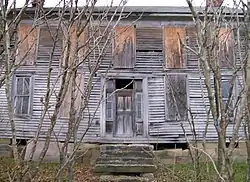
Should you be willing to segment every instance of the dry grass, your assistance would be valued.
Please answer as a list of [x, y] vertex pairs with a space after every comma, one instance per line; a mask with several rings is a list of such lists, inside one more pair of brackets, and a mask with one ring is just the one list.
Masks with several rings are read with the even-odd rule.
[[[158, 182], [184, 182], [188, 181], [193, 182], [197, 181], [195, 177], [196, 176], [196, 172], [192, 164], [182, 164], [170, 165], [168, 166], [159, 164], [157, 172], [155, 174]], [[94, 166], [87, 166], [82, 164], [80, 165], [76, 165], [74, 171], [75, 171], [75, 175], [74, 182], [98, 182], [98, 177], [94, 176], [92, 171]], [[9, 181], [9, 176], [13, 176], [16, 172], [17, 166], [15, 166], [13, 159], [5, 157], [0, 157], [0, 182], [4, 182]], [[58, 164], [54, 163], [44, 163], [40, 168], [38, 176], [35, 181], [42, 182], [50, 182], [55, 181], [55, 175], [58, 169]], [[200, 170], [200, 180], [206, 182], [210, 182], [217, 181], [216, 176], [211, 164], [205, 163], [201, 165]], [[234, 165], [235, 173], [235, 182], [243, 182], [246, 168], [246, 164], [242, 163], [238, 163]], [[66, 182], [67, 171], [64, 171], [64, 178]]]

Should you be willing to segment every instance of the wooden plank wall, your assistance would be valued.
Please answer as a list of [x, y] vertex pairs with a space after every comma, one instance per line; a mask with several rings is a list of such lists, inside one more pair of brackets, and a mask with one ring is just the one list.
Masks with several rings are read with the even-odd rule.
[[[186, 142], [183, 133], [182, 123], [188, 136], [192, 137], [190, 126], [188, 121], [181, 123], [174, 120], [166, 121], [166, 112], [165, 75], [168, 73], [188, 73], [187, 89], [188, 91], [188, 104], [192, 111], [198, 135], [198, 138], [202, 139], [207, 118], [208, 104], [205, 86], [201, 80], [202, 78], [197, 69], [197, 56], [187, 51], [181, 49], [178, 37], [183, 41], [187, 40], [187, 44], [195, 48], [195, 34], [191, 28], [185, 29], [181, 27], [175, 28], [171, 26], [167, 27], [151, 28], [146, 26], [144, 27], [139, 27], [135, 30], [128, 31], [131, 39], [136, 42], [136, 61], [133, 69], [110, 69], [108, 74], [112, 74], [118, 76], [134, 77], [138, 76], [143, 78], [147, 78], [148, 89], [147, 94], [148, 98], [144, 98], [148, 103], [148, 127], [149, 129], [148, 136], [130, 139], [123, 139], [119, 142], [141, 142], [145, 143], [150, 142]], [[33, 113], [31, 119], [17, 119], [17, 129], [18, 137], [23, 138], [31, 138], [34, 134], [37, 128], [39, 120], [41, 116], [43, 106], [40, 100], [46, 93], [46, 88], [49, 57], [52, 46], [52, 38], [55, 26], [52, 26], [52, 36], [48, 32], [46, 27], [41, 27], [39, 35], [39, 43], [37, 53], [37, 58], [34, 65], [27, 66], [23, 66], [18, 70], [27, 73], [32, 72], [34, 75], [34, 84]], [[105, 140], [105, 138], [100, 138], [101, 111], [98, 107], [101, 96], [102, 87], [100, 74], [106, 74], [107, 69], [109, 69], [113, 61], [112, 44], [109, 44], [101, 61], [100, 67], [93, 79], [92, 84], [92, 88], [88, 108], [84, 113], [84, 117], [78, 132], [79, 139], [89, 126], [90, 127], [85, 139], [90, 142], [116, 142], [119, 140]], [[4, 90], [4, 88], [0, 88], [0, 105], [1, 109], [0, 118], [0, 136], [11, 136], [9, 125], [6, 113], [7, 105]], [[56, 83], [56, 94], [58, 90], [57, 78], [59, 73], [59, 66], [62, 53], [63, 42], [60, 38], [56, 45], [56, 50], [53, 57], [51, 81], [52, 85]], [[90, 59], [85, 61], [82, 72], [81, 79], [85, 87], [89, 78], [90, 72], [88, 65], [94, 62], [99, 55], [99, 49], [95, 48], [96, 54], [91, 54]], [[55, 130], [59, 138], [64, 139], [67, 129], [68, 117], [59, 117]], [[211, 117], [209, 117], [210, 125], [209, 123], [207, 140], [216, 140], [216, 135]], [[40, 137], [44, 138], [49, 124], [49, 116], [46, 116], [42, 132]], [[233, 125], [230, 124], [228, 134], [232, 131]], [[56, 98], [53, 94], [51, 102], [54, 103]], [[92, 42], [99, 37], [95, 35]], [[105, 42], [104, 38], [101, 42], [102, 46]], [[239, 59], [238, 52], [235, 59]], [[163, 69], [167, 65], [168, 70]], [[164, 52], [168, 53], [164, 57]], [[166, 27], [168, 22], [165, 22]]]

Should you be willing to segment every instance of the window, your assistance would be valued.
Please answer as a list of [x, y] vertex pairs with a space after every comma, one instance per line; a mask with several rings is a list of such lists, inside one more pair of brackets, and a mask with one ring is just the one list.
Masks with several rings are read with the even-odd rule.
[[220, 62], [220, 66], [223, 68], [231, 68], [233, 63], [233, 47], [232, 34], [231, 29], [221, 28], [219, 32], [219, 43], [220, 56], [219, 54]]
[[135, 63], [135, 28], [132, 26], [122, 26], [120, 27], [116, 27], [115, 30], [114, 50], [114, 59], [113, 64], [115, 68], [133, 68]]
[[16, 75], [14, 79], [14, 99], [13, 97], [14, 105], [14, 112], [16, 116], [25, 116], [30, 115], [31, 107], [31, 80], [32, 82], [31, 76], [20, 75]]
[[[228, 117], [230, 122], [232, 122], [234, 115], [233, 107], [234, 105], [233, 99], [235, 94], [235, 89], [234, 89], [235, 87], [235, 83], [232, 91], [232, 93], [231, 92], [230, 94], [230, 89], [232, 89], [232, 85], [233, 83], [231, 81], [231, 77], [229, 76], [222, 76], [221, 89], [222, 87], [222, 99], [225, 111], [227, 112], [227, 117]], [[230, 96], [231, 93], [231, 98], [229, 98]]]
[[182, 68], [186, 65], [184, 57], [185, 53], [185, 49], [182, 47], [181, 42], [185, 42], [186, 38], [186, 32], [184, 27], [165, 27], [164, 29], [164, 33], [165, 59], [165, 63], [167, 68]]
[[166, 86], [166, 120], [186, 120], [188, 117], [188, 113], [187, 94], [187, 75], [185, 74], [170, 74], [166, 76], [166, 82], [165, 80]]

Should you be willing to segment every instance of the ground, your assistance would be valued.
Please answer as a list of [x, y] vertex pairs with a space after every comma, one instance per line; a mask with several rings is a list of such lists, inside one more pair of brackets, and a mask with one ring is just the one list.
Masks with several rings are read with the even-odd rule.
[[[158, 182], [174, 182], [191, 181], [195, 181], [195, 171], [192, 164], [187, 164], [164, 165], [159, 164], [157, 172], [155, 174]], [[92, 172], [93, 166], [89, 165], [89, 166], [81, 164], [75, 167], [75, 182], [98, 182], [98, 178]], [[16, 167], [13, 162], [13, 158], [4, 157], [0, 157], [0, 182], [9, 181], [9, 175], [16, 171]], [[39, 178], [35, 181], [44, 182], [51, 182], [56, 180], [54, 179], [58, 165], [54, 163], [46, 163], [42, 165], [39, 175], [42, 178]], [[202, 175], [199, 177], [205, 182], [216, 181], [215, 171], [213, 169], [211, 164], [201, 164], [200, 170]], [[244, 175], [246, 167], [245, 163], [238, 163], [234, 165], [236, 175], [235, 176], [235, 182], [244, 182]]]

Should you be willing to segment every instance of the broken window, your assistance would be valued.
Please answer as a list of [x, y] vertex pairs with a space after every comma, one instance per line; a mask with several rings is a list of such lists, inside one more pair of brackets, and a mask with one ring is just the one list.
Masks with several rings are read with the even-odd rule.
[[113, 62], [114, 68], [132, 68], [134, 67], [135, 59], [135, 28], [132, 26], [121, 26], [115, 28], [115, 32], [114, 49], [113, 47], [114, 53], [114, 60]]
[[221, 86], [222, 92], [222, 99], [223, 105], [225, 110], [227, 110], [227, 115], [229, 119], [230, 122], [232, 122], [234, 113], [233, 108], [234, 104], [233, 97], [234, 99], [235, 90], [234, 92], [235, 85], [236, 84], [232, 83], [231, 76], [224, 76], [226, 75], [222, 76]]
[[111, 79], [106, 82], [106, 133], [111, 134], [112, 134], [113, 129], [114, 113], [115, 115], [114, 111], [115, 97], [115, 92], [114, 94], [115, 89], [114, 80]]
[[31, 76], [16, 75], [15, 77], [14, 84], [14, 111], [15, 115], [20, 116], [26, 116], [30, 114], [31, 106]]
[[166, 119], [169, 120], [185, 120], [188, 118], [188, 114], [187, 95], [187, 75], [185, 74], [170, 74], [166, 76], [166, 108], [167, 110], [166, 115]]

